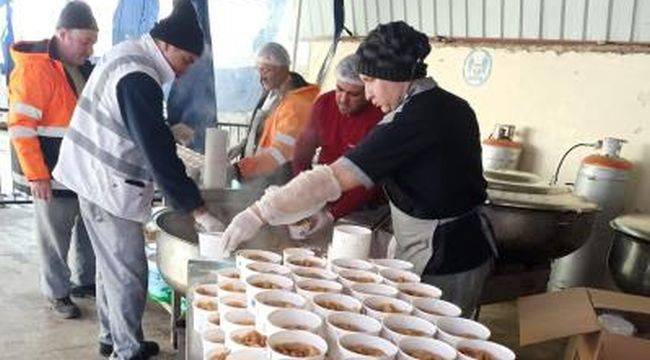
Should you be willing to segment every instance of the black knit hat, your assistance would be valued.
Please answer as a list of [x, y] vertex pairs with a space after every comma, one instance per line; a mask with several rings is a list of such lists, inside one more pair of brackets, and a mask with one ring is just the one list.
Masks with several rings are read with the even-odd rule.
[[204, 48], [204, 39], [202, 30], [199, 26], [195, 9], [189, 0], [181, 0], [176, 2], [171, 14], [157, 23], [149, 33], [152, 37], [170, 44], [176, 47], [190, 52], [200, 56]]
[[72, 1], [67, 3], [61, 12], [56, 27], [58, 29], [76, 29], [93, 30], [98, 31], [98, 27], [89, 5], [81, 1]]
[[427, 36], [401, 21], [380, 25], [368, 34], [355, 53], [359, 56], [358, 70], [360, 74], [391, 81], [408, 81], [425, 77], [427, 66], [423, 61], [431, 49]]

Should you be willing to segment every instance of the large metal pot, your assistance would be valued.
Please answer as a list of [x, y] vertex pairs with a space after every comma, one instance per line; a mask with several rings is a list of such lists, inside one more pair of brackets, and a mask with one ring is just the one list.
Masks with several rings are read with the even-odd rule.
[[509, 262], [519, 261], [526, 262], [536, 262], [560, 257], [566, 255], [579, 248], [587, 239], [591, 230], [598, 208], [593, 204], [581, 200], [570, 193], [558, 194], [521, 194], [489, 189], [490, 201], [484, 210], [492, 223], [501, 258]]
[[[182, 212], [166, 209], [155, 214], [154, 221], [157, 227], [157, 264], [164, 280], [178, 292], [184, 294], [187, 289], [187, 267], [188, 261], [199, 257], [198, 238], [192, 217]], [[261, 196], [260, 192], [249, 190], [220, 189], [204, 191], [202, 195], [208, 210], [225, 224], [229, 223], [235, 215], [250, 205]], [[310, 239], [297, 243], [290, 240], [285, 227], [277, 227], [265, 226], [252, 240], [246, 243], [247, 248], [267, 249], [276, 251], [289, 246], [303, 246], [321, 248], [325, 246], [328, 233], [324, 232]]]
[[645, 296], [650, 296], [650, 215], [635, 214], [633, 215], [625, 215], [618, 217], [610, 222], [610, 225], [614, 231], [614, 240], [609, 255], [608, 262], [610, 271], [617, 286], [626, 292], [637, 294]]

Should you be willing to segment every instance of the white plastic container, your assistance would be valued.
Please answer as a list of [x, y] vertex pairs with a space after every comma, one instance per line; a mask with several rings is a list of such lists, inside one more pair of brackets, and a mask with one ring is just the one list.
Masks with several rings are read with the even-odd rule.
[[223, 232], [198, 232], [199, 248], [199, 257], [212, 260], [222, 260], [231, 254], [225, 252], [225, 243], [223, 240]]
[[412, 272], [404, 270], [394, 269], [384, 269], [379, 272], [384, 279], [384, 282], [389, 285], [396, 287], [400, 284], [405, 283], [418, 283], [421, 281], [420, 276]]
[[293, 291], [294, 282], [287, 277], [278, 275], [268, 274], [260, 274], [258, 275], [253, 275], [247, 278], [246, 279], [246, 291], [247, 307], [251, 312], [255, 313], [255, 295], [263, 291], [272, 290], [278, 290]]
[[204, 330], [209, 316], [211, 315], [218, 314], [218, 304], [216, 299], [210, 299], [208, 300], [196, 300], [192, 303], [193, 311], [193, 326], [196, 331], [200, 333]]
[[240, 274], [239, 270], [233, 267], [227, 267], [229, 268], [224, 268], [220, 269], [215, 272], [217, 276], [217, 283], [219, 284], [222, 282], [226, 281], [239, 280], [240, 278]]
[[353, 258], [339, 258], [330, 260], [330, 266], [333, 272], [337, 273], [344, 269], [357, 270], [361, 270], [374, 272], [375, 268], [373, 264], [365, 260]]
[[458, 317], [462, 314], [462, 309], [453, 303], [438, 299], [419, 298], [412, 301], [414, 309], [413, 314], [434, 324], [437, 324], [438, 319], [445, 317]]
[[384, 284], [366, 283], [359, 283], [353, 284], [350, 288], [350, 294], [361, 301], [362, 301], [369, 297], [374, 296], [398, 297], [399, 292], [396, 288], [389, 285]]
[[307, 248], [297, 247], [290, 247], [292, 248], [287, 248], [283, 249], [283, 263], [286, 263], [288, 257], [295, 255], [306, 256], [315, 256], [315, 252], [312, 250]]
[[292, 270], [303, 268], [319, 268], [323, 269], [327, 267], [327, 262], [325, 259], [318, 257], [314, 256], [296, 255], [292, 255], [294, 256], [289, 256], [285, 262], [285, 266]]
[[378, 271], [388, 268], [403, 270], [409, 271], [413, 271], [414, 267], [414, 264], [408, 261], [397, 259], [370, 259], [370, 262], [376, 267]]
[[[343, 285], [337, 282], [325, 280], [304, 280], [297, 283], [296, 286], [297, 293], [305, 297], [311, 302], [314, 296], [321, 293], [341, 293], [343, 289]], [[308, 306], [312, 306], [311, 304]]]
[[463, 339], [470, 339], [487, 340], [491, 336], [491, 332], [487, 327], [480, 323], [472, 320], [458, 317], [444, 317], [437, 320], [438, 331], [436, 335], [436, 338], [445, 342], [454, 347], [457, 347], [458, 342]]
[[246, 287], [244, 282], [240, 280], [224, 280], [218, 284], [218, 298], [220, 299], [227, 296], [232, 295], [245, 295]]
[[246, 279], [252, 275], [265, 274], [282, 275], [280, 276], [291, 277], [291, 271], [288, 267], [278, 264], [274, 263], [262, 262], [254, 262], [246, 265], [241, 271], [242, 279]]
[[402, 300], [388, 297], [376, 296], [366, 298], [363, 302], [364, 310], [367, 315], [381, 321], [385, 317], [389, 315], [396, 314], [408, 315], [412, 313], [413, 307], [412, 305]]
[[220, 315], [221, 314], [217, 313], [216, 314], [212, 314], [208, 315], [207, 321], [205, 322], [204, 331], [212, 330], [221, 329], [220, 320]]
[[398, 342], [399, 351], [398, 356], [398, 360], [417, 360], [419, 359], [408, 354], [413, 351], [424, 351], [439, 357], [443, 360], [455, 360], [457, 357], [457, 351], [449, 345], [441, 341], [429, 338], [415, 337], [407, 337]]
[[[384, 360], [395, 359], [398, 349], [394, 344], [387, 340], [379, 337], [361, 333], [343, 335], [338, 341], [340, 355], [342, 360], [355, 359], [380, 359]], [[372, 349], [380, 351], [382, 355], [378, 354], [374, 355], [364, 354], [359, 352], [360, 348]]]
[[322, 328], [323, 323], [322, 319], [313, 313], [305, 310], [297, 309], [279, 309], [281, 310], [276, 310], [267, 315], [267, 322], [268, 324], [266, 334], [271, 335], [277, 332], [288, 330], [299, 330], [308, 331], [314, 333], [320, 333]]
[[268, 251], [262, 250], [248, 249], [243, 250], [239, 250], [236, 255], [235, 259], [237, 269], [242, 269], [248, 264], [254, 262], [268, 262], [280, 264], [282, 261], [282, 256], [276, 253]]
[[[256, 346], [252, 346], [238, 341], [241, 337], [257, 331], [252, 327], [245, 327], [243, 328], [239, 328], [230, 332], [231, 333], [226, 333], [226, 340], [225, 344], [227, 348], [233, 351], [248, 349], [266, 349], [266, 342], [263, 347]], [[266, 341], [266, 337], [260, 334], [258, 334], [264, 337], [264, 341]]]
[[326, 280], [335, 281], [338, 277], [338, 275], [332, 272], [325, 269], [317, 268], [297, 268], [292, 271], [292, 275], [295, 282], [298, 282], [304, 280], [309, 280], [313, 279], [320, 280]]
[[401, 339], [408, 337], [425, 337], [432, 338], [437, 330], [436, 326], [425, 320], [409, 315], [387, 315], [382, 321], [382, 331], [381, 336], [386, 339], [396, 344], [398, 344]]
[[307, 305], [307, 300], [302, 296], [296, 293], [280, 290], [269, 290], [267, 291], [260, 292], [255, 295], [255, 303], [256, 329], [263, 334], [268, 334], [268, 315], [274, 311], [289, 308], [286, 306], [292, 306], [293, 309], [304, 309]]
[[341, 312], [349, 312], [360, 313], [362, 309], [362, 305], [360, 301], [350, 296], [342, 294], [319, 294], [314, 296], [312, 300], [314, 308], [314, 312], [321, 317], [324, 318], [332, 313]]
[[[317, 360], [324, 359], [328, 349], [327, 342], [319, 336], [306, 331], [280, 331], [269, 336], [268, 340], [268, 344], [270, 351], [270, 360]], [[279, 352], [278, 348], [283, 346], [292, 345], [295, 344], [303, 344], [317, 349], [319, 354], [312, 356], [295, 357]]]
[[197, 301], [208, 300], [216, 300], [218, 295], [218, 284], [200, 284], [193, 287], [193, 300]]
[[226, 358], [226, 360], [255, 360], [268, 359], [269, 354], [266, 348], [245, 348], [247, 349], [232, 351]]
[[339, 277], [339, 281], [343, 284], [346, 289], [349, 289], [352, 285], [362, 283], [373, 283], [378, 284], [382, 283], [383, 279], [380, 275], [369, 271], [359, 270], [345, 269], [341, 269], [338, 273]]
[[403, 284], [398, 284], [396, 288], [399, 292], [398, 298], [412, 303], [414, 300], [419, 299], [425, 298], [438, 299], [442, 296], [442, 290], [432, 285], [423, 283], [401, 283]]
[[228, 311], [235, 310], [246, 310], [247, 307], [245, 294], [241, 293], [237, 293], [237, 294], [225, 296], [219, 299], [219, 312], [221, 316], [225, 315]]
[[500, 344], [489, 341], [479, 340], [469, 340], [465, 339], [458, 341], [456, 346], [458, 351], [458, 360], [475, 360], [475, 358], [464, 354], [465, 349], [479, 350], [490, 354], [491, 358], [495, 360], [514, 360], [516, 357], [513, 351], [506, 347]]
[[221, 318], [221, 327], [224, 332], [226, 337], [226, 342], [232, 332], [239, 329], [246, 328], [255, 329], [255, 316], [251, 313], [246, 310], [233, 310], [224, 314]]
[[225, 346], [224, 344], [220, 344], [213, 347], [212, 347], [210, 351], [206, 352], [204, 351], [203, 359], [206, 360], [215, 360], [227, 358], [229, 351]]
[[222, 330], [218, 329], [205, 330], [201, 335], [202, 346], [204, 358], [209, 358], [208, 355], [216, 349], [225, 349], [225, 336]]
[[331, 260], [341, 258], [354, 258], [365, 259], [369, 257], [372, 238], [372, 233], [370, 229], [364, 227], [353, 225], [340, 225], [334, 227], [332, 241], [328, 253], [328, 258]]

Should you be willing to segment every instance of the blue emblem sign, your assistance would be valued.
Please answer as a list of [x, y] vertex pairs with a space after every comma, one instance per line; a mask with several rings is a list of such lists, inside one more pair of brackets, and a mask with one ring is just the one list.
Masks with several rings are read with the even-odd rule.
[[490, 54], [486, 51], [482, 49], [473, 49], [468, 55], [465, 60], [463, 71], [463, 73], [466, 83], [473, 86], [479, 86], [485, 83], [490, 76], [492, 65], [492, 59]]

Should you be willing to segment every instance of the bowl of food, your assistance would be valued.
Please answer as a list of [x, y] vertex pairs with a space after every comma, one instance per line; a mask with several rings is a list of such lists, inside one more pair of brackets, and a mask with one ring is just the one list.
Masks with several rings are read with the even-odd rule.
[[356, 283], [351, 286], [349, 290], [352, 296], [353, 296], [361, 301], [365, 300], [368, 297], [375, 296], [398, 297], [399, 291], [394, 287], [385, 284], [369, 283]]
[[397, 287], [397, 285], [405, 283], [419, 283], [421, 280], [420, 276], [412, 272], [404, 270], [388, 268], [386, 269], [380, 270], [379, 274], [383, 277], [385, 283], [391, 286]]
[[241, 274], [242, 278], [245, 279], [252, 275], [263, 274], [270, 274], [279, 275], [287, 277], [291, 277], [291, 270], [287, 267], [279, 264], [266, 262], [254, 262], [248, 264], [242, 269]]
[[220, 320], [220, 314], [218, 313], [214, 313], [216, 314], [211, 314], [209, 315], [205, 324], [203, 328], [204, 330], [205, 331], [219, 329], [220, 331], [221, 327]]
[[225, 338], [224, 332], [220, 329], [211, 329], [209, 330], [205, 330], [201, 335], [202, 346], [204, 357], [215, 349], [221, 348], [225, 350], [225, 344], [224, 346]]
[[381, 321], [386, 316], [393, 314], [397, 314], [410, 315], [413, 309], [412, 305], [402, 300], [388, 297], [378, 296], [374, 296], [364, 299], [363, 304], [364, 310], [367, 315]]
[[205, 329], [209, 316], [216, 314], [218, 314], [218, 304], [216, 299], [210, 299], [206, 300], [196, 300], [192, 303], [193, 311], [193, 322], [194, 328], [197, 332], [201, 333]]
[[295, 268], [292, 272], [293, 277], [294, 281], [298, 282], [298, 281], [314, 279], [319, 280], [326, 280], [335, 281], [338, 277], [338, 275], [325, 269], [319, 268]]
[[338, 272], [339, 280], [348, 290], [353, 284], [367, 284], [371, 283], [378, 284], [382, 283], [383, 279], [380, 275], [372, 272], [363, 270], [346, 269], [342, 269]]
[[376, 267], [378, 271], [389, 268], [409, 271], [413, 271], [414, 267], [414, 264], [408, 261], [397, 259], [370, 259], [370, 262]]
[[[204, 351], [203, 359], [206, 360], [226, 360], [226, 359], [230, 352], [223, 344], [214, 347], [209, 350], [208, 352]], [[205, 350], [205, 346], [204, 349]]]
[[295, 255], [300, 256], [315, 256], [315, 252], [312, 250], [307, 248], [297, 247], [290, 247], [292, 248], [287, 248], [283, 249], [283, 262], [286, 263], [288, 258]]
[[416, 337], [405, 337], [398, 344], [399, 351], [397, 359], [400, 360], [455, 360], [457, 356], [457, 351], [449, 345], [441, 341], [430, 338]]
[[267, 344], [267, 337], [261, 334], [253, 328], [249, 327], [250, 328], [241, 328], [233, 331], [226, 335], [226, 347], [232, 351], [250, 348], [266, 348]]
[[402, 339], [406, 337], [427, 337], [432, 338], [437, 330], [436, 326], [425, 320], [409, 315], [387, 315], [382, 321], [382, 331], [381, 336], [396, 344]]
[[218, 293], [218, 284], [199, 284], [194, 287], [193, 292], [193, 300], [216, 300]]
[[314, 296], [312, 300], [315, 313], [323, 318], [332, 313], [339, 312], [349, 312], [360, 313], [362, 309], [362, 305], [361, 302], [353, 297], [347, 295], [336, 293], [322, 293]]
[[232, 332], [239, 329], [246, 328], [254, 329], [255, 323], [256, 322], [255, 317], [253, 314], [246, 310], [231, 310], [223, 315], [221, 318], [221, 327], [224, 332], [226, 336], [226, 341]]
[[424, 283], [401, 283], [396, 287], [399, 292], [398, 298], [412, 303], [415, 299], [426, 298], [435, 299], [439, 299], [442, 295], [442, 290], [432, 285]]
[[344, 269], [355, 270], [374, 271], [374, 266], [369, 262], [365, 260], [360, 259], [348, 258], [340, 258], [331, 260], [331, 268], [333, 272], [337, 273]]
[[383, 360], [394, 359], [398, 352], [398, 348], [388, 340], [375, 336], [362, 333], [355, 333], [342, 336], [338, 341], [340, 354], [342, 359], [381, 359]]
[[246, 290], [246, 286], [244, 282], [240, 280], [225, 280], [219, 283], [218, 284], [218, 298], [220, 299], [227, 296], [231, 295], [235, 295], [239, 294], [240, 295], [245, 294]]
[[502, 345], [490, 341], [478, 340], [469, 340], [466, 339], [458, 341], [456, 346], [458, 351], [458, 360], [514, 360], [516, 357], [513, 351]]
[[281, 264], [282, 260], [282, 256], [276, 253], [269, 251], [263, 250], [247, 249], [237, 251], [235, 258], [236, 265], [237, 269], [242, 269], [248, 264], [254, 262], [268, 262], [272, 263]]
[[291, 359], [304, 359], [311, 360], [324, 359], [328, 349], [327, 343], [319, 336], [307, 331], [293, 330], [288, 330], [275, 333], [269, 336], [268, 340], [268, 344], [270, 351], [270, 360]]
[[268, 326], [267, 318], [269, 314], [276, 310], [285, 309], [301, 309], [307, 307], [307, 300], [302, 296], [296, 293], [282, 290], [267, 290], [259, 293], [255, 295], [255, 301], [256, 329], [264, 334], [268, 334], [267, 328]]
[[293, 290], [294, 282], [289, 278], [284, 276], [269, 274], [258, 274], [246, 278], [246, 290], [247, 306], [249, 310], [254, 312], [255, 306], [255, 295], [260, 292], [270, 290], [280, 290], [291, 291]]
[[285, 330], [301, 330], [316, 333], [320, 332], [323, 323], [321, 318], [309, 311], [297, 309], [283, 309], [279, 310], [275, 310], [267, 316], [267, 322], [268, 324], [266, 334], [270, 335], [277, 332]]
[[303, 296], [311, 301], [314, 296], [321, 293], [341, 293], [343, 289], [343, 285], [339, 283], [334, 281], [324, 280], [304, 280], [297, 283], [296, 286], [297, 293]]
[[450, 302], [438, 299], [428, 298], [417, 298], [412, 301], [414, 309], [414, 315], [436, 324], [438, 320], [443, 317], [458, 317], [462, 314], [462, 309], [456, 305]]
[[363, 333], [378, 336], [381, 332], [382, 327], [380, 322], [375, 319], [365, 315], [347, 312], [330, 313], [325, 319], [325, 331], [327, 338], [336, 343], [341, 336], [352, 333]]
[[229, 267], [227, 268], [223, 268], [216, 271], [215, 271], [217, 278], [217, 283], [220, 283], [227, 280], [239, 280], [240, 278], [240, 273], [238, 269], [233, 267]]
[[437, 320], [438, 331], [435, 337], [457, 348], [458, 341], [465, 339], [486, 340], [491, 336], [490, 330], [484, 325], [478, 322], [468, 319], [457, 317], [442, 317]]
[[319, 268], [323, 269], [327, 266], [327, 261], [322, 258], [314, 256], [298, 255], [294, 255], [288, 257], [285, 264], [289, 269], [294, 270], [300, 268]]

